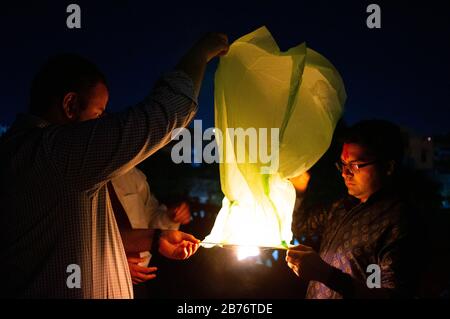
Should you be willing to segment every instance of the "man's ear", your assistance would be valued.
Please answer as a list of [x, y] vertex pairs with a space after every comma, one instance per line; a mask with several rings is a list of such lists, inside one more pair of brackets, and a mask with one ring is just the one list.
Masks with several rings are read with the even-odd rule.
[[396, 163], [394, 160], [390, 160], [387, 164], [387, 175], [389, 176], [393, 175], [394, 171], [395, 171]]
[[79, 111], [78, 106], [78, 97], [77, 93], [71, 92], [69, 92], [64, 96], [63, 101], [63, 107], [64, 113], [67, 119], [72, 120], [76, 119], [78, 115]]

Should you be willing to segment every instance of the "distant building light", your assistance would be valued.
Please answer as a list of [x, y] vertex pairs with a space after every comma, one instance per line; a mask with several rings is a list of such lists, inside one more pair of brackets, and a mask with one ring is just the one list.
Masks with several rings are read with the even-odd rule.
[[432, 140], [431, 136], [430, 138], [429, 136], [427, 139], [428, 142], [431, 142]]
[[208, 201], [208, 196], [203, 194], [200, 196], [199, 197], [199, 202], [202, 204], [206, 204]]
[[1, 124], [0, 125], [0, 136], [6, 132], [8, 130], [8, 126]]
[[278, 250], [274, 250], [272, 254], [273, 259], [276, 261], [278, 260], [279, 256]]
[[450, 202], [448, 200], [444, 200], [443, 202], [442, 200], [442, 208], [447, 209], [449, 209], [450, 207]]

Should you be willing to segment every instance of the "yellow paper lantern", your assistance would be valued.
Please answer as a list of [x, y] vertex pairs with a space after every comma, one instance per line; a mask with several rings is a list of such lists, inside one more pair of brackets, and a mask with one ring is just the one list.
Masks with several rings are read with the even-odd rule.
[[[302, 44], [282, 53], [268, 30], [263, 27], [236, 40], [230, 47], [229, 53], [221, 59], [215, 75], [215, 125], [223, 134], [217, 140], [221, 153], [220, 173], [222, 190], [225, 196], [214, 226], [204, 242], [237, 245], [244, 247], [262, 246], [285, 247], [292, 240], [291, 223], [296, 191], [288, 179], [302, 174], [314, 165], [329, 147], [336, 124], [342, 114], [346, 96], [342, 79], [331, 63], [321, 55]], [[245, 132], [256, 132], [258, 155], [262, 145], [271, 156], [269, 163], [259, 155], [256, 159], [250, 138], [239, 145], [234, 134], [238, 128]], [[269, 131], [278, 133], [275, 140]], [[240, 159], [239, 151], [245, 152]]]

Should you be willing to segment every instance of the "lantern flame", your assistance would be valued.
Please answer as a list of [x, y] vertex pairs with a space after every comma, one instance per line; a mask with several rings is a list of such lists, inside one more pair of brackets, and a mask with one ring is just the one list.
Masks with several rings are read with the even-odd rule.
[[237, 259], [240, 261], [245, 259], [249, 257], [255, 257], [259, 255], [260, 253], [260, 251], [258, 247], [254, 246], [241, 246], [237, 248]]
[[290, 228], [292, 217], [292, 213], [295, 200], [295, 190], [291, 183], [287, 180], [274, 176], [270, 181], [270, 196], [265, 199], [257, 200], [253, 197], [251, 192], [242, 193], [240, 199], [230, 202], [226, 196], [223, 200], [222, 206], [210, 235], [206, 237], [202, 245], [203, 247], [208, 248], [215, 246], [234, 246], [237, 251], [237, 259], [242, 260], [248, 257], [258, 256], [262, 247], [266, 248], [283, 249], [282, 242], [289, 243], [292, 238], [292, 233]]

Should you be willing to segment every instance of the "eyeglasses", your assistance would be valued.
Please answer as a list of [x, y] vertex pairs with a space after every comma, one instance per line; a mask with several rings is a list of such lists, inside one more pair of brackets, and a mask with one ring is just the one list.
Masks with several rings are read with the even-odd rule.
[[355, 163], [351, 163], [345, 164], [341, 162], [336, 162], [335, 164], [339, 172], [343, 173], [346, 168], [350, 174], [357, 174], [361, 168], [374, 164], [378, 162], [377, 160], [371, 162], [359, 164]]

